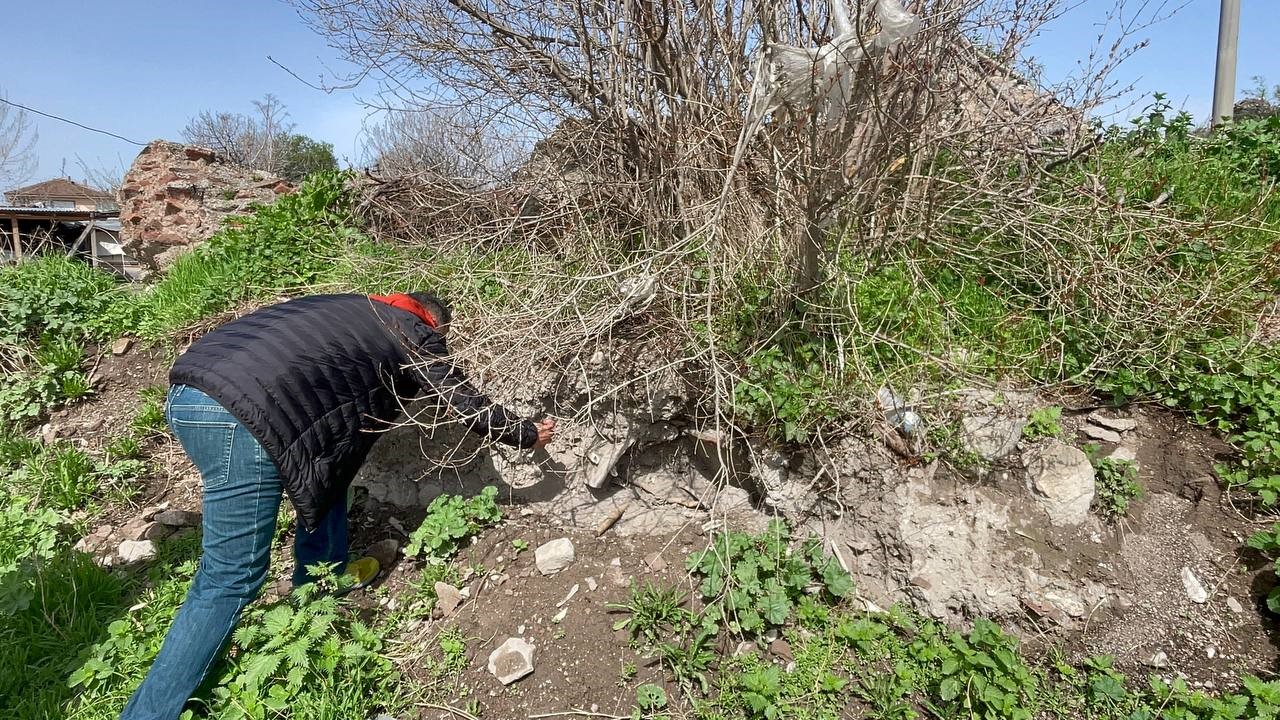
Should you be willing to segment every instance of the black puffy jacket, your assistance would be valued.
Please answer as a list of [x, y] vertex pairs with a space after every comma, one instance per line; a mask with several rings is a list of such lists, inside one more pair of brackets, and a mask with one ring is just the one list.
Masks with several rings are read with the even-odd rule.
[[449, 360], [445, 338], [415, 314], [359, 295], [316, 295], [266, 307], [219, 327], [197, 341], [179, 358], [170, 373], [170, 383], [192, 386], [208, 394], [246, 426], [274, 461], [303, 524], [311, 529], [341, 497], [382, 431], [403, 416], [401, 402], [425, 392], [442, 397], [473, 431], [510, 445], [532, 447], [538, 432], [531, 422], [519, 419], [475, 389]]

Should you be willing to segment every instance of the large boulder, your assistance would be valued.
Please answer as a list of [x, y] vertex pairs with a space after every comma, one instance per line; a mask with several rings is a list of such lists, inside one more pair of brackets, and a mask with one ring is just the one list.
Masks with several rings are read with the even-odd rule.
[[152, 269], [163, 269], [185, 250], [205, 240], [220, 229], [226, 216], [248, 214], [253, 206], [272, 203], [280, 194], [294, 191], [293, 185], [275, 176], [229, 163], [208, 149], [156, 139], [142, 150], [125, 176], [119, 192], [122, 243], [129, 253]]

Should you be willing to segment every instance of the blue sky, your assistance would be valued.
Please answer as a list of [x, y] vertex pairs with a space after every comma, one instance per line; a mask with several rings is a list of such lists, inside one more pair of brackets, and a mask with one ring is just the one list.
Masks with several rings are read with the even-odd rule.
[[[287, 105], [298, 131], [334, 144], [338, 158], [359, 158], [359, 130], [368, 111], [361, 106], [358, 93], [340, 91], [328, 94], [306, 86], [266, 59], [269, 54], [304, 78], [315, 79], [327, 68], [344, 69], [334, 52], [298, 18], [290, 6], [275, 0], [189, 0], [163, 4], [133, 0], [45, 0], [37, 3], [5, 2], [0, 24], [10, 30], [0, 44], [0, 87], [11, 100], [144, 142], [156, 138], [176, 139], [189, 118], [203, 109], [248, 112], [252, 101], [271, 91]], [[1181, 12], [1135, 36], [1151, 44], [1122, 67], [1117, 77], [1140, 93], [1162, 90], [1202, 120], [1209, 113], [1219, 0], [1191, 0]], [[68, 175], [79, 178], [78, 157], [94, 168], [130, 164], [139, 147], [38, 116], [40, 168], [35, 180], [59, 175], [65, 158]], [[1051, 81], [1068, 75], [1093, 47], [1111, 0], [1086, 0], [1035, 40], [1032, 47]], [[1280, 29], [1280, 1], [1243, 0], [1239, 86], [1247, 90], [1252, 75], [1265, 75], [1280, 83], [1280, 54], [1275, 51], [1274, 36]], [[53, 28], [51, 17], [67, 20]]]

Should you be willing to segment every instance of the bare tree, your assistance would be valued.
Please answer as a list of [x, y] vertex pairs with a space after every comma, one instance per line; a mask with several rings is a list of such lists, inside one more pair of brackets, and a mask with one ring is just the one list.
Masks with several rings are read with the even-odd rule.
[[462, 110], [448, 112], [415, 110], [394, 110], [388, 112], [381, 122], [365, 127], [363, 149], [365, 162], [382, 174], [390, 176], [422, 175], [451, 180], [472, 187], [481, 187], [509, 178], [518, 163], [527, 156], [513, 139], [500, 137], [490, 132], [474, 117]]
[[251, 115], [203, 110], [183, 129], [183, 136], [189, 142], [210, 148], [230, 161], [243, 166], [274, 173], [278, 171], [282, 150], [294, 132], [295, 124], [289, 121], [287, 110], [281, 101], [269, 92], [262, 100], [254, 101], [255, 114]]
[[26, 112], [5, 103], [0, 103], [0, 189], [19, 185], [31, 178], [38, 164], [35, 149], [39, 134]]

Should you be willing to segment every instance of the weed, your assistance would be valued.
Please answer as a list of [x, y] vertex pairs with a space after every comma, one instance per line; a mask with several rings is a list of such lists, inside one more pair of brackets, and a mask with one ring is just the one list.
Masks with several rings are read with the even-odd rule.
[[1137, 481], [1137, 466], [1133, 461], [1108, 458], [1098, 458], [1093, 462], [1096, 473], [1096, 487], [1094, 501], [1095, 507], [1105, 516], [1113, 520], [1126, 515], [1131, 501], [1140, 496], [1142, 491]]
[[657, 714], [668, 706], [668, 701], [665, 691], [659, 686], [645, 683], [636, 688], [636, 706], [632, 714], [632, 720], [664, 720], [666, 716]]
[[465, 670], [467, 663], [465, 638], [459, 628], [451, 627], [440, 634], [438, 642], [442, 655], [442, 662], [441, 667], [444, 672], [451, 674], [456, 674]]
[[691, 620], [691, 614], [683, 605], [685, 600], [677, 588], [660, 586], [647, 582], [643, 586], [633, 587], [627, 602], [619, 604], [613, 603], [605, 606], [612, 610], [625, 612], [627, 616], [614, 623], [613, 630], [627, 629], [633, 642], [640, 641], [646, 646], [656, 647], [673, 635], [684, 631]]
[[[1276, 574], [1280, 576], [1280, 523], [1274, 523], [1270, 529], [1257, 532], [1250, 537], [1247, 542], [1248, 546], [1267, 554], [1273, 558], [1273, 566]], [[1271, 612], [1280, 614], [1280, 585], [1270, 591], [1267, 598], [1267, 605]]]
[[1054, 406], [1042, 408], [1036, 408], [1030, 412], [1029, 419], [1023, 430], [1023, 437], [1029, 440], [1034, 440], [1046, 437], [1060, 437], [1064, 434], [1061, 424], [1062, 407]]
[[520, 538], [512, 540], [513, 553], [518, 556], [518, 554], [529, 549], [529, 544], [527, 540]]
[[79, 509], [98, 491], [100, 484], [97, 465], [87, 453], [66, 443], [57, 443], [43, 452], [28, 459], [10, 480], [13, 484], [24, 488], [35, 496], [37, 502], [60, 510], [69, 511]]
[[142, 403], [130, 421], [131, 430], [144, 439], [162, 435], [166, 432], [167, 424], [164, 405], [166, 392], [164, 388], [158, 387], [147, 387], [141, 393]]
[[[846, 597], [853, 589], [852, 580], [833, 558], [825, 555], [820, 542], [813, 538], [806, 540], [797, 553], [790, 549], [791, 533], [785, 522], [774, 519], [758, 537], [735, 531], [716, 535], [709, 549], [690, 555], [686, 562], [687, 568], [702, 579], [700, 591], [704, 599], [721, 606], [730, 630], [736, 633], [754, 634], [785, 624], [808, 587], [813, 586], [833, 601]], [[714, 620], [719, 610], [704, 613], [704, 620]]]
[[480, 495], [469, 499], [447, 494], [437, 497], [428, 508], [427, 515], [419, 526], [411, 534], [405, 550], [405, 557], [412, 558], [424, 555], [433, 561], [442, 562], [454, 556], [465, 542], [478, 533], [481, 528], [497, 523], [501, 518], [501, 512], [496, 503], [497, 488], [490, 486], [483, 489]]
[[638, 674], [638, 666], [633, 662], [626, 662], [620, 667], [618, 685], [623, 688], [632, 681]]

